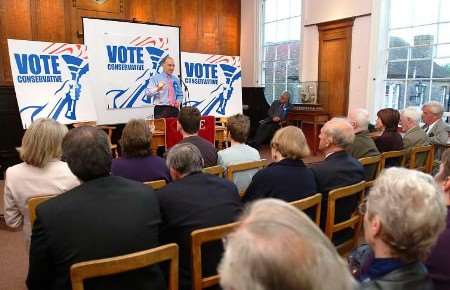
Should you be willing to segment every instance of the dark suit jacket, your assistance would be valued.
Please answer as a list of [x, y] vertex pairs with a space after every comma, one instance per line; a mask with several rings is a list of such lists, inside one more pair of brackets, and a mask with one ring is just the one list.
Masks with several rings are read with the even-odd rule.
[[[178, 244], [180, 248], [180, 290], [191, 290], [191, 261], [190, 257], [191, 243], [191, 232], [198, 229], [234, 222], [241, 210], [241, 202], [237, 187], [232, 183], [222, 178], [207, 174], [199, 173], [195, 173], [173, 182], [157, 192], [159, 200], [163, 222], [161, 229], [161, 242], [168, 243], [174, 242]], [[203, 261], [203, 276], [208, 276], [216, 273], [217, 266], [221, 258], [223, 250], [221, 241], [207, 246], [202, 249], [205, 253]]]
[[[30, 266], [27, 280], [28, 290], [64, 290], [71, 289], [70, 278], [70, 266], [78, 262], [121, 255], [152, 248], [158, 246], [158, 226], [160, 222], [160, 216], [157, 199], [154, 191], [143, 184], [120, 177], [111, 176], [88, 181], [69, 191], [51, 199], [37, 207], [37, 218], [33, 228], [30, 252]], [[116, 290], [131, 289], [136, 290], [165, 289], [163, 276], [157, 266], [123, 274], [88, 280], [85, 284], [85, 290]]]
[[[365, 179], [364, 173], [364, 169], [360, 162], [352, 157], [345, 151], [340, 151], [330, 155], [323, 161], [312, 165], [311, 168], [314, 173], [318, 187], [318, 192], [322, 193], [321, 228], [325, 228], [326, 221], [328, 194], [331, 190], [350, 185], [355, 184]], [[347, 219], [359, 201], [353, 198], [348, 199], [344, 198], [343, 200], [337, 202], [335, 221], [338, 222]]]
[[213, 144], [207, 140], [199, 136], [192, 136], [185, 138], [179, 142], [180, 144], [184, 143], [188, 143], [192, 144], [197, 147], [202, 155], [202, 157], [204, 160], [204, 167], [209, 167], [217, 165], [217, 161], [218, 157], [216, 148], [215, 148], [214, 144]]
[[305, 198], [313, 195], [318, 192], [313, 172], [305, 166], [302, 160], [285, 159], [278, 162], [273, 163], [266, 168], [261, 170], [255, 174], [242, 200], [246, 202], [252, 201], [256, 199], [269, 197], [276, 198], [289, 202]]
[[397, 132], [388, 131], [384, 131], [382, 135], [378, 137], [375, 141], [376, 144], [378, 149], [381, 153], [384, 152], [402, 150], [403, 148], [403, 140], [401, 135]]
[[273, 117], [279, 117], [283, 121], [287, 119], [288, 114], [289, 110], [291, 110], [293, 106], [292, 104], [288, 103], [282, 108], [279, 100], [275, 100], [271, 105], [268, 111], [268, 117], [263, 121], [267, 122], [271, 122]]

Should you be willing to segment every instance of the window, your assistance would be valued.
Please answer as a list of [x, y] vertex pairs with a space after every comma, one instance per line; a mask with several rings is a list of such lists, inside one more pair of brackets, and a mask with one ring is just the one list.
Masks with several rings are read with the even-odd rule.
[[301, 19], [301, 0], [263, 0], [263, 38], [262, 47], [263, 51], [262, 66], [262, 83], [265, 87], [265, 95], [269, 104], [286, 89], [291, 93], [292, 98], [291, 102], [298, 102], [299, 65], [300, 51]]
[[450, 71], [450, 0], [389, 0], [388, 39], [387, 45], [384, 104], [385, 106], [400, 109], [410, 106], [419, 106], [431, 100], [440, 101], [449, 112]]

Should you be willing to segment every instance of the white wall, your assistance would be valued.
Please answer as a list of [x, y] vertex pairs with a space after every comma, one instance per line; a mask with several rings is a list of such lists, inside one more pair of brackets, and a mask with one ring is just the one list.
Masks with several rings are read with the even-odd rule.
[[260, 70], [258, 61], [259, 59], [259, 36], [261, 28], [259, 22], [260, 0], [241, 0], [241, 28], [240, 51], [241, 60], [242, 80], [242, 87], [255, 87], [260, 86], [259, 81], [259, 72]]
[[352, 16], [356, 16], [371, 13], [372, 5], [372, 0], [304, 0], [304, 11], [303, 16], [305, 25], [314, 24], [347, 18]]

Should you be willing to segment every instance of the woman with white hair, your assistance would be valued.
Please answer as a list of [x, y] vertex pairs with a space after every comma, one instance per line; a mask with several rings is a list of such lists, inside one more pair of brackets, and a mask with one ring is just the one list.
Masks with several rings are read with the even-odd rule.
[[425, 268], [421, 261], [425, 259], [440, 234], [444, 228], [447, 211], [441, 190], [432, 177], [421, 172], [402, 168], [391, 168], [384, 171], [375, 183], [368, 196], [367, 203], [360, 208], [364, 216], [364, 230], [365, 238], [373, 253], [373, 257], [364, 259], [359, 278], [362, 282], [360, 286], [362, 290], [373, 290], [377, 289], [384, 290], [430, 290], [434, 288]]
[[22, 225], [28, 247], [31, 234], [31, 227], [28, 215], [28, 210], [27, 203], [28, 199], [41, 195], [49, 195], [58, 194], [68, 190], [80, 184], [79, 180], [73, 175], [66, 162], [61, 161], [62, 150], [61, 148], [62, 140], [68, 131], [66, 126], [59, 123], [52, 119], [38, 119], [27, 129], [23, 137], [21, 146], [19, 150], [20, 156], [23, 162], [7, 169], [5, 175], [4, 200], [4, 216], [6, 224], [13, 228], [18, 228]]

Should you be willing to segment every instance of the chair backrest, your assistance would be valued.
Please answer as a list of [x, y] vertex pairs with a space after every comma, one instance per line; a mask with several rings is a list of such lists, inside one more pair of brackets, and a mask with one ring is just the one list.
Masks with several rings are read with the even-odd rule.
[[158, 190], [166, 186], [166, 181], [164, 180], [158, 180], [154, 181], [144, 182], [144, 184], [150, 187], [155, 190]]
[[372, 186], [372, 185], [374, 181], [378, 176], [380, 172], [381, 164], [381, 159], [382, 159], [381, 155], [377, 155], [375, 156], [366, 157], [358, 159], [360, 160], [358, 161], [363, 165], [365, 173], [366, 186], [368, 187]]
[[[409, 163], [409, 168], [419, 170], [426, 173], [431, 173], [432, 171], [434, 155], [433, 157], [434, 150], [433, 149], [433, 145], [428, 145], [426, 146], [421, 146], [412, 148]], [[422, 164], [418, 164], [420, 159]]]
[[[383, 152], [381, 158], [381, 165], [380, 170], [382, 170], [392, 166], [404, 167], [405, 166], [406, 156], [406, 151], [404, 150], [400, 150], [398, 151], [393, 151]], [[392, 164], [395, 162], [395, 165]]]
[[203, 277], [202, 268], [202, 244], [214, 241], [218, 241], [225, 237], [237, 227], [239, 223], [236, 222], [224, 225], [211, 227], [203, 229], [196, 230], [191, 233], [191, 244], [192, 266], [192, 276], [193, 290], [199, 290], [213, 286], [219, 284], [219, 276], [218, 274], [208, 277]]
[[317, 225], [320, 226], [321, 207], [322, 193], [318, 193], [314, 195], [303, 199], [291, 202], [289, 203], [292, 205], [302, 211], [305, 211], [309, 209], [314, 209], [315, 211], [314, 216], [314, 220]]
[[203, 169], [203, 173], [205, 173], [215, 175], [221, 177], [225, 176], [224, 175], [224, 171], [225, 171], [223, 167], [219, 165], [217, 165], [215, 166], [207, 167]]
[[42, 195], [44, 196], [40, 196], [32, 197], [27, 200], [27, 204], [29, 212], [30, 220], [30, 224], [33, 225], [36, 218], [36, 210], [37, 206], [51, 198], [55, 196], [56, 195]]
[[[266, 167], [268, 163], [266, 159], [261, 159], [261, 160], [246, 162], [241, 163], [237, 164], [233, 164], [228, 166], [226, 172], [226, 177], [229, 181], [233, 182], [234, 180], [234, 175], [235, 173], [249, 170], [257, 169], [258, 170], [262, 169]], [[244, 194], [244, 192], [240, 192], [241, 198]]]
[[[350, 239], [343, 241], [337, 245], [337, 249], [341, 254], [346, 253], [356, 247], [357, 245], [362, 218], [358, 211], [359, 204], [363, 201], [365, 188], [365, 181], [362, 181], [356, 184], [339, 188], [329, 192], [327, 208], [327, 218], [325, 230], [326, 235], [332, 240], [335, 233], [339, 232], [346, 229], [353, 229], [353, 233]], [[348, 213], [349, 218], [342, 220], [336, 221], [336, 202], [344, 198]], [[353, 196], [352, 203], [348, 200]], [[338, 209], [342, 210], [343, 208]]]
[[176, 244], [172, 243], [155, 248], [134, 253], [120, 256], [89, 261], [77, 263], [71, 266], [70, 272], [72, 288], [74, 290], [84, 290], [83, 284], [84, 280], [92, 278], [112, 275], [125, 272], [139, 269], [157, 264], [164, 261], [170, 261], [169, 280], [168, 290], [178, 290], [178, 247]]

